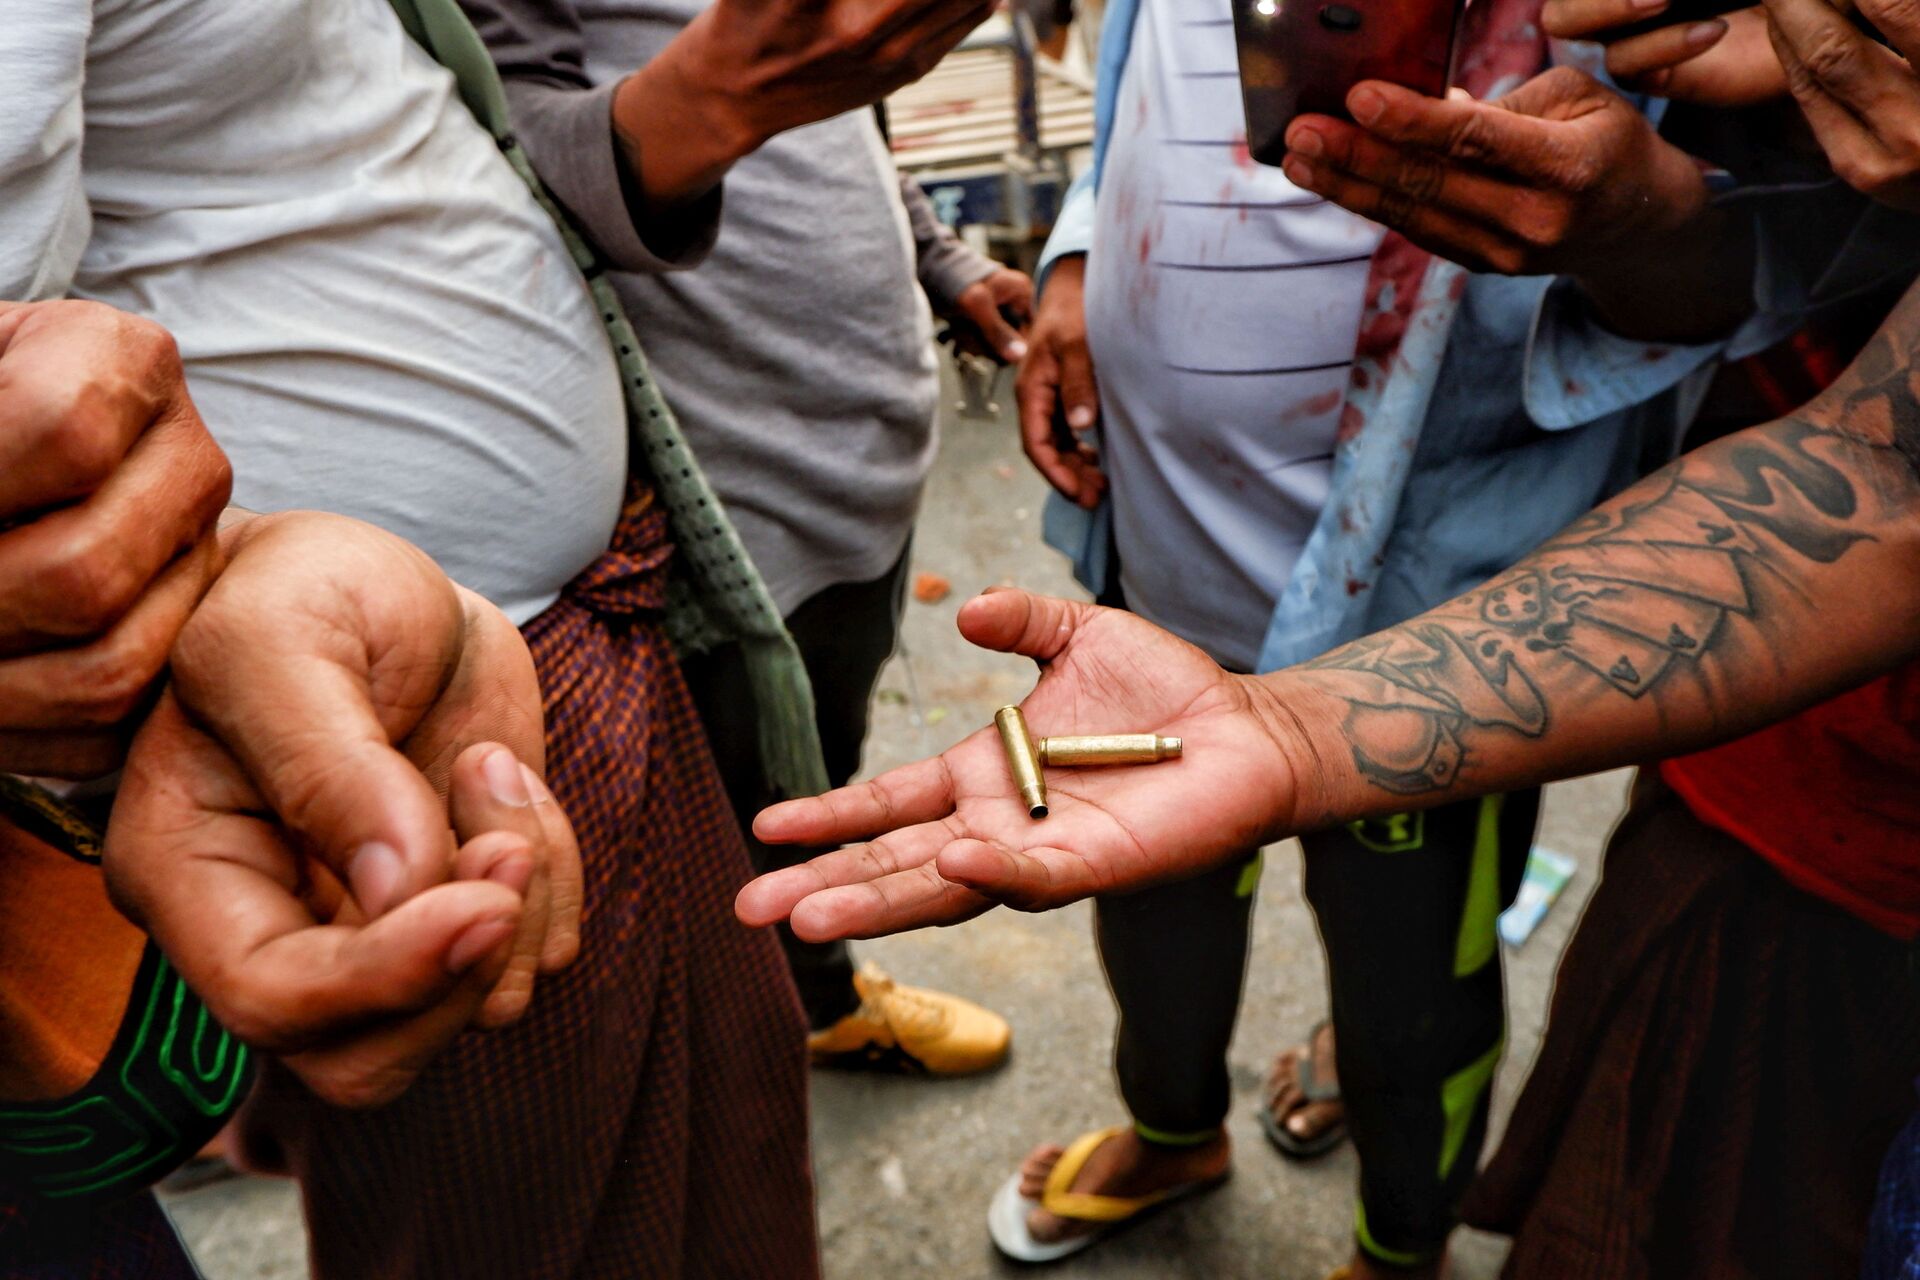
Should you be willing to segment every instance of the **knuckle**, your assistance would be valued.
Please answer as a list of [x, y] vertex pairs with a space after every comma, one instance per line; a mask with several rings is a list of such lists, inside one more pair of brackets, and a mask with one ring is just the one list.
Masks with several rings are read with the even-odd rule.
[[858, 51], [867, 47], [874, 33], [870, 17], [865, 9], [838, 5], [828, 16], [824, 25], [827, 42], [832, 48], [846, 52]]
[[1447, 138], [1446, 153], [1456, 160], [1478, 163], [1494, 158], [1495, 150], [1484, 115], [1479, 110], [1464, 116], [1452, 129]]
[[80, 660], [78, 673], [78, 700], [75, 708], [76, 718], [81, 725], [103, 728], [118, 725], [134, 716], [140, 709], [166, 661], [165, 648], [143, 639], [109, 642]]
[[1398, 166], [1395, 184], [1403, 198], [1423, 204], [1432, 202], [1440, 195], [1445, 179], [1445, 171], [1442, 165], [1431, 157], [1421, 153], [1409, 153]]
[[253, 1048], [270, 1053], [291, 1053], [302, 1047], [294, 1021], [279, 1003], [266, 999], [243, 984], [222, 983], [229, 993], [216, 1010], [219, 1021], [231, 1034]]
[[36, 595], [42, 602], [44, 629], [56, 635], [71, 637], [97, 636], [109, 632], [136, 602], [142, 586], [124, 558], [92, 532], [75, 534], [66, 539], [64, 547], [36, 572]]
[[1545, 209], [1537, 209], [1515, 220], [1512, 230], [1516, 237], [1526, 245], [1537, 250], [1551, 249], [1564, 244], [1567, 239], [1571, 224], [1570, 214], [1564, 205], [1557, 203]]
[[1376, 220], [1390, 226], [1403, 227], [1411, 221], [1417, 209], [1416, 199], [1401, 191], [1389, 189], [1382, 191], [1373, 214]]
[[121, 459], [119, 434], [114, 428], [120, 397], [116, 389], [91, 381], [62, 390], [27, 413], [43, 424], [34, 448], [52, 498], [66, 498], [93, 492], [113, 471]]
[[1858, 69], [1857, 46], [1836, 28], [1829, 26], [1814, 33], [1806, 47], [1800, 51], [1800, 58], [1808, 74], [1816, 81], [1828, 83], [1841, 83], [1847, 81]]
[[1485, 254], [1486, 264], [1496, 273], [1506, 275], [1518, 275], [1527, 274], [1529, 260], [1525, 251], [1515, 245], [1501, 244]]

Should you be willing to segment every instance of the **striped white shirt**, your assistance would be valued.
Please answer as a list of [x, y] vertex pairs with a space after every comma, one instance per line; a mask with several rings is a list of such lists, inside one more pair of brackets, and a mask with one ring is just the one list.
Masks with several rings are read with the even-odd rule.
[[1224, 664], [1249, 670], [1257, 658], [1268, 618], [1324, 502], [1370, 263], [1382, 229], [1292, 185], [1280, 170], [1257, 164], [1248, 156], [1229, 0], [1142, 0], [1101, 177], [1087, 287], [1087, 319], [1103, 413], [1104, 465], [1111, 482], [1122, 585], [1131, 608], [1202, 647]]

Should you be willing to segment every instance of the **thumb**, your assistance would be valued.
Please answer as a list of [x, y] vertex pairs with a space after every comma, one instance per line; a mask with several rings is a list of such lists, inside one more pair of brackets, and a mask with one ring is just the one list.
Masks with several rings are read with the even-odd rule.
[[1060, 354], [1060, 400], [1068, 426], [1076, 432], [1084, 431], [1093, 426], [1099, 415], [1099, 397], [1090, 354], [1083, 341], [1065, 347]]
[[1046, 662], [1058, 656], [1070, 644], [1076, 631], [1100, 611], [1097, 606], [1032, 593], [1012, 588], [993, 588], [964, 604], [956, 620], [963, 637], [973, 644], [994, 651], [1014, 653]]
[[370, 920], [447, 876], [452, 849], [445, 806], [421, 772], [388, 742], [364, 681], [323, 659], [281, 662], [274, 671], [258, 670], [214, 685], [198, 680], [176, 681], [184, 709], [212, 728], [215, 736], [239, 761], [281, 824], [298, 835], [309, 852], [343, 878]]
[[984, 339], [1006, 364], [1016, 364], [1027, 355], [1027, 344], [1018, 331], [1010, 325], [1000, 311], [998, 299], [984, 281], [968, 287], [957, 300], [959, 308]]

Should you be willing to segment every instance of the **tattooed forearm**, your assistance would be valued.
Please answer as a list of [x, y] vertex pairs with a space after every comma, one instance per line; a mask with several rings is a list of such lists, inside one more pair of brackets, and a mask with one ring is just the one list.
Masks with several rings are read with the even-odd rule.
[[[1306, 678], [1340, 704], [1355, 768], [1368, 785], [1399, 795], [1432, 797], [1449, 791], [1488, 751], [1507, 757], [1557, 733], [1588, 734], [1684, 685], [1683, 737], [1713, 737], [1722, 708], [1710, 691], [1742, 688], [1740, 670], [1762, 667], [1754, 682], [1772, 679], [1804, 647], [1848, 642], [1821, 632], [1822, 603], [1877, 577], [1891, 594], [1889, 628], [1913, 630], [1920, 607], [1912, 566], [1920, 549], [1920, 413], [1913, 359], [1920, 326], [1909, 304], [1833, 393], [1800, 416], [1746, 431], [1690, 455], [1585, 518], [1504, 575], [1426, 615], [1334, 651], [1302, 669]], [[1658, 725], [1672, 709], [1661, 704], [1638, 722]], [[1822, 672], [1845, 663], [1811, 663]], [[1745, 714], [1735, 703], [1729, 724]]]

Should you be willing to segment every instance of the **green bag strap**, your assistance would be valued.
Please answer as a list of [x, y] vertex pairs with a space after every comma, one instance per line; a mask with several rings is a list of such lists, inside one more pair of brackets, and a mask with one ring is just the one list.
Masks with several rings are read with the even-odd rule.
[[597, 254], [542, 183], [510, 129], [505, 92], [489, 52], [455, 0], [389, 0], [405, 29], [426, 51], [453, 74], [462, 99], [548, 214], [592, 293], [619, 363], [637, 467], [643, 464], [666, 508], [678, 552], [668, 592], [667, 628], [681, 654], [699, 652], [729, 640], [741, 644], [758, 715], [758, 739], [764, 772], [770, 785], [789, 795], [815, 795], [828, 787], [819, 738], [812, 689], [799, 652], [746, 549], [686, 443], [675, 418], [654, 382], [637, 338]]

